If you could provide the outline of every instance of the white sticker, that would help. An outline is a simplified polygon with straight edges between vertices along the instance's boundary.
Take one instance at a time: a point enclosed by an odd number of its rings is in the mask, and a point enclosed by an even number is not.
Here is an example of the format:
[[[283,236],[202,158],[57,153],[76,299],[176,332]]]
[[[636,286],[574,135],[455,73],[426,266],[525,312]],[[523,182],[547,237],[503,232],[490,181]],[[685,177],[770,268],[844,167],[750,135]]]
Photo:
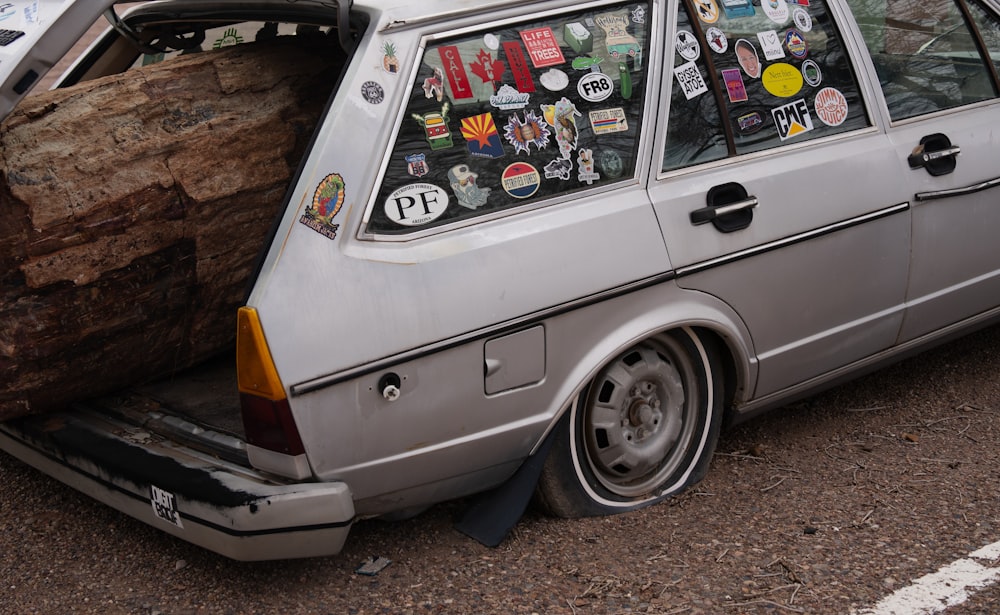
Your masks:
[[[675,48],[678,54],[686,60],[691,61],[697,60],[700,55],[700,45],[696,37],[690,32],[683,30],[679,30],[675,37]]]
[[[793,20],[797,27],[803,32],[810,32],[813,26],[812,18],[804,8],[796,8],[793,13]]]
[[[432,184],[422,183],[414,183],[399,188],[389,195],[384,204],[384,209],[387,216],[396,223],[405,226],[416,226],[432,222],[442,215],[448,207],[449,195],[441,188]]]
[[[818,86],[822,80],[822,73],[817,63],[810,59],[807,59],[802,63],[801,70],[804,80],[807,84],[813,87]]]
[[[757,33],[757,37],[761,45],[761,49],[764,55],[767,60],[774,60],[784,58],[785,54],[783,48],[783,39],[776,31],[772,30]]]
[[[578,83],[578,92],[582,98],[590,102],[600,102],[610,97],[614,89],[614,83],[610,76],[603,73],[587,73]]]
[[[675,76],[685,95],[688,100],[706,92],[708,88],[697,66],[694,62],[688,62],[679,66],[674,69]]]
[[[150,500],[155,516],[180,528],[184,528],[183,527],[177,506],[175,495],[150,484]]]
[[[807,103],[803,98],[772,110],[772,116],[777,127],[781,141],[797,136],[814,129],[814,127]]]
[[[592,129],[595,135],[599,135],[618,132],[628,131],[628,127],[626,115],[623,108],[612,108],[608,109],[589,111],[589,117]]]
[[[761,0],[761,7],[770,20],[780,25],[784,24],[788,21],[789,15],[789,9],[785,0]]]
[[[709,46],[713,51],[720,54],[726,52],[728,48],[728,40],[723,31],[715,26],[708,28],[706,32],[706,39]]]

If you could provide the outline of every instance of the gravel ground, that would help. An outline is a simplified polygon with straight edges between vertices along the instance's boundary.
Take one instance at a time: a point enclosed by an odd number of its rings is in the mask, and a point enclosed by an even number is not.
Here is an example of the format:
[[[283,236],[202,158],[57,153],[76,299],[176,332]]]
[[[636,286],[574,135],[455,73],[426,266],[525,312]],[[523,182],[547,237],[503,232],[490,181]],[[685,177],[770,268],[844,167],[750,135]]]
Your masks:
[[[172,538],[94,502],[0,453],[0,576],[4,584],[0,608],[3,613],[242,613],[421,614],[434,613],[589,614],[644,613],[671,614],[850,613],[982,546],[1000,540],[1000,383],[1000,328],[993,328],[725,432],[707,479],[678,498],[638,513],[583,520],[552,520],[531,509],[506,542],[496,549],[486,548],[456,532],[450,524],[468,502],[446,503],[404,523],[362,522],[355,527],[342,554],[334,558],[262,563],[235,563]],[[950,615],[1000,613],[1000,590],[995,585],[946,612]],[[374,577],[356,574],[358,564],[377,554],[392,562]]]

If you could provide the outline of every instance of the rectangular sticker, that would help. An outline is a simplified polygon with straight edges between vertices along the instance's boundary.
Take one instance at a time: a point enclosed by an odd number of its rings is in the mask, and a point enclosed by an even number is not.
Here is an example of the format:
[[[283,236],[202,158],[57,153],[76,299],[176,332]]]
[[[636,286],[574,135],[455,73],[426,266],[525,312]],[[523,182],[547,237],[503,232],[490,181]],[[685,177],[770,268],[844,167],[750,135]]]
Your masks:
[[[511,41],[502,43],[502,45],[507,59],[508,65],[512,73],[516,88],[520,93],[531,93],[535,92],[535,87],[524,53],[523,49],[519,43]]]
[[[729,99],[732,103],[747,101],[748,95],[739,69],[726,69],[721,72],[726,86]]]
[[[178,510],[175,496],[171,493],[152,485],[150,487],[150,500],[155,516],[180,528],[184,528],[183,527]]]
[[[519,33],[535,68],[541,68],[561,64],[566,62],[551,27],[547,26],[523,31]]]
[[[599,135],[617,132],[627,131],[628,127],[625,113],[623,108],[610,108],[612,109],[597,110],[589,112],[589,117],[594,134]]]
[[[473,93],[457,46],[443,46],[438,49],[443,65],[443,69],[446,75],[451,91],[453,99],[458,99],[473,98]]]
[[[703,78],[697,65],[692,61],[676,67],[674,70],[675,76],[685,95],[688,100],[692,99],[703,93],[707,92],[708,88]]]

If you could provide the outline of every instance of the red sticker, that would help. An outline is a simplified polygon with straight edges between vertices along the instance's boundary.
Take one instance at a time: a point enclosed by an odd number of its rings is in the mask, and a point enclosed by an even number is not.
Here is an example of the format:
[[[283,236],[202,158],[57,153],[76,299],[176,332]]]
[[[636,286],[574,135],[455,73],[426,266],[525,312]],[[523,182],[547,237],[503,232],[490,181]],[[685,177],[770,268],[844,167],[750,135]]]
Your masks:
[[[443,46],[438,49],[443,64],[443,68],[450,86],[453,99],[473,98],[473,94],[459,51],[456,46]]]
[[[516,42],[504,42],[502,44],[511,71],[515,82],[516,88],[520,93],[531,93],[535,91],[535,86],[522,48],[520,44]]]
[[[526,47],[534,67],[541,68],[561,64],[566,62],[551,27],[547,26],[519,32],[520,36]]]

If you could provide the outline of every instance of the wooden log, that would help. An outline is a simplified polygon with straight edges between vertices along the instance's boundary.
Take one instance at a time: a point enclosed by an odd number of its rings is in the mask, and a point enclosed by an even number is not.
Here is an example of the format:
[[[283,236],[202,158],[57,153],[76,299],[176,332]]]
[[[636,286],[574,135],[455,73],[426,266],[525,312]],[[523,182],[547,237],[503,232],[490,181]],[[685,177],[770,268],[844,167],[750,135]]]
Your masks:
[[[235,334],[235,310],[242,304],[253,267],[342,65],[342,55],[323,38],[307,43],[299,36],[194,54],[26,98],[0,126],[0,370],[0,419],[63,408],[71,401],[101,394],[190,366],[231,347]]]

